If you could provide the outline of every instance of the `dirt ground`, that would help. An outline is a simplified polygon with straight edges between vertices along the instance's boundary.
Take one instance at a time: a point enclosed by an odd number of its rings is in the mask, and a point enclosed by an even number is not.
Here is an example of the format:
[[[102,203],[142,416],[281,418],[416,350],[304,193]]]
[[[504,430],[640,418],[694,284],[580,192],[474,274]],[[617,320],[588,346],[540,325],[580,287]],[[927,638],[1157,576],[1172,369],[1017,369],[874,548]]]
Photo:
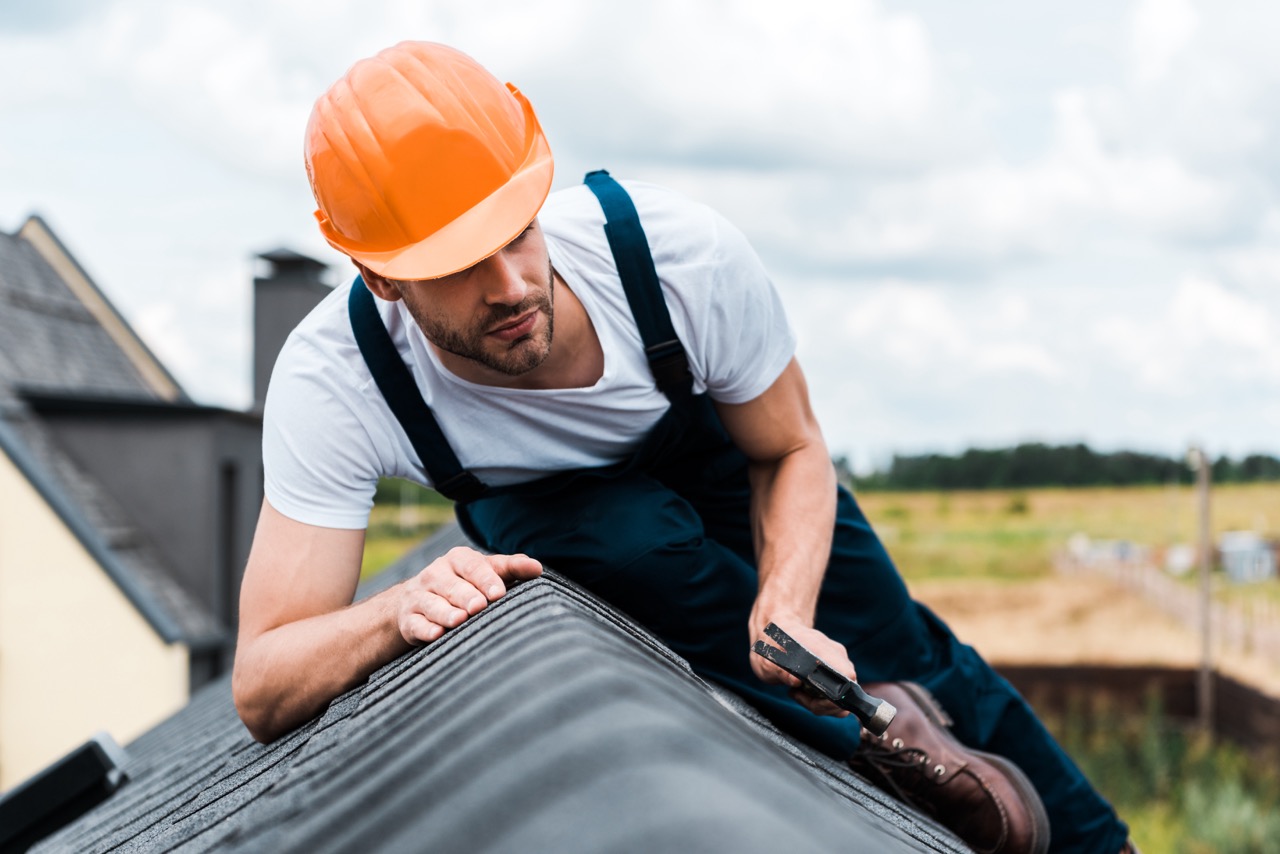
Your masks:
[[[936,611],[961,639],[977,648],[992,664],[1064,663],[1141,664],[1197,666],[1199,657],[1199,636],[1133,593],[1105,579],[1055,576],[1035,581],[1009,582],[978,580],[912,582],[912,595]],[[1280,663],[1263,661],[1260,657],[1216,652],[1219,670],[1280,698]]]

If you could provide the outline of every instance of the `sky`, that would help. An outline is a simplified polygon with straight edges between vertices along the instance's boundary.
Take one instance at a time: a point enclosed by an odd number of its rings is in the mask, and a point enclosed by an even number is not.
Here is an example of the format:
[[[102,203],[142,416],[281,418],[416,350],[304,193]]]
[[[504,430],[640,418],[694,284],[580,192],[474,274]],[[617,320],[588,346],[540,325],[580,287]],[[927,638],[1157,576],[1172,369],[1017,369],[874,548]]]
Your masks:
[[[865,471],[893,455],[1037,441],[1180,454],[1197,442],[1214,454],[1280,453],[1280,62],[1270,35],[1280,30],[1280,4],[1167,0],[1049,2],[654,0],[644,5],[558,0],[217,0],[45,0],[0,6],[0,228],[15,232],[32,212],[40,214],[196,399],[237,408],[250,402],[250,298],[257,253],[285,245],[334,265],[334,282],[350,268],[316,230],[302,159],[302,134],[312,104],[353,62],[405,38],[441,41],[466,51],[531,98],[556,155],[556,187],[571,186],[592,168],[670,186],[723,212],[747,234],[771,273],[799,336],[799,355],[829,445]]]

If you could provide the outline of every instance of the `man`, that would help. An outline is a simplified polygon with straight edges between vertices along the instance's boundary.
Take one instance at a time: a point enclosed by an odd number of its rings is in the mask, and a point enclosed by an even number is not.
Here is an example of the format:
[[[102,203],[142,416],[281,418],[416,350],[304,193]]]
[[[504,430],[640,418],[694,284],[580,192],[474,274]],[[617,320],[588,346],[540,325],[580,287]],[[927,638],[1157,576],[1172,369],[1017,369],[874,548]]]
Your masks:
[[[306,158],[322,232],[361,272],[305,319],[282,350],[268,394],[264,438],[266,496],[243,586],[234,690],[239,712],[255,738],[269,741],[320,712],[330,700],[413,646],[433,641],[501,597],[510,583],[539,575],[544,560],[644,623],[703,674],[744,695],[782,728],[836,756],[928,811],[981,851],[1043,851],[1049,843],[1048,805],[1056,850],[1119,851],[1127,831],[1007,684],[927,610],[913,602],[849,492],[838,489],[778,297],[745,238],[717,214],[665,190],[592,173],[586,184],[548,197],[553,159],[528,100],[467,57],[442,45],[404,43],[357,64],[317,102],[308,128]],[[373,487],[381,475],[432,485],[455,500],[463,528],[493,555],[458,548],[385,593],[352,605]],[[798,691],[799,681],[748,651],[771,621],[853,679],[852,651],[869,689],[899,706],[899,717],[882,740],[869,737],[838,708]]]

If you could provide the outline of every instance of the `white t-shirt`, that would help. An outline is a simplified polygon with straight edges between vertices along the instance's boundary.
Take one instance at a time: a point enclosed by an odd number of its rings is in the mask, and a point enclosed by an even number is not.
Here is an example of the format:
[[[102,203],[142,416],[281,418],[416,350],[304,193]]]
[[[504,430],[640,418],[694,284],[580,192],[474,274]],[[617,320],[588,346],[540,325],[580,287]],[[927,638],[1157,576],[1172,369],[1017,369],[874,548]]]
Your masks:
[[[461,464],[491,487],[526,482],[560,471],[609,465],[629,457],[670,404],[656,387],[603,230],[604,215],[594,195],[582,185],[550,195],[539,215],[553,267],[584,306],[601,341],[605,366],[599,381],[588,389],[510,389],[471,383],[447,371],[401,303],[374,299],[385,325]],[[379,476],[402,477],[429,487],[430,479],[372,378],[355,342],[347,311],[350,282],[325,298],[288,337],[275,365],[265,404],[263,449],[266,497],[278,512],[309,525],[352,529],[365,528]],[[708,392],[717,402],[744,403],[760,395],[776,380],[793,356],[795,341],[777,293],[745,236],[711,209],[657,186],[625,181],[643,224],[675,330],[687,352],[696,393]]]

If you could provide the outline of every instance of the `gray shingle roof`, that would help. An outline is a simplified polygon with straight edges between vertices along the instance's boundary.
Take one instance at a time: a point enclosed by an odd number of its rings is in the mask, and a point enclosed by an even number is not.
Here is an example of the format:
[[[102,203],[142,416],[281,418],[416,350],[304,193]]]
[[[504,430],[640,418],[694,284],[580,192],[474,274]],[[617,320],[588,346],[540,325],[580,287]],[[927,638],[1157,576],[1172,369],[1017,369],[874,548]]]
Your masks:
[[[103,487],[58,446],[18,392],[36,389],[51,393],[164,402],[113,338],[38,251],[22,234],[0,234],[0,450],[12,459],[165,641],[183,641],[199,647],[218,643],[227,632],[211,612],[174,582],[154,551]],[[65,252],[43,221],[34,221]]]
[[[18,385],[67,390],[90,389],[100,394],[111,393],[136,397],[157,397],[128,357],[35,248],[19,235],[0,234],[0,340],[4,357],[0,362],[0,381],[11,387]]]
[[[349,851],[625,852],[964,851],[951,835],[878,792],[838,763],[790,741],[733,696],[700,681],[681,660],[641,628],[575,586],[551,575],[522,585],[456,630],[378,670],[367,683],[336,699],[322,716],[266,747],[253,742],[234,712],[227,678],[204,690],[179,712],[129,745],[128,781],[111,799],[32,850],[41,852],[110,850]],[[361,593],[388,586],[464,540],[454,527],[423,544]]]

